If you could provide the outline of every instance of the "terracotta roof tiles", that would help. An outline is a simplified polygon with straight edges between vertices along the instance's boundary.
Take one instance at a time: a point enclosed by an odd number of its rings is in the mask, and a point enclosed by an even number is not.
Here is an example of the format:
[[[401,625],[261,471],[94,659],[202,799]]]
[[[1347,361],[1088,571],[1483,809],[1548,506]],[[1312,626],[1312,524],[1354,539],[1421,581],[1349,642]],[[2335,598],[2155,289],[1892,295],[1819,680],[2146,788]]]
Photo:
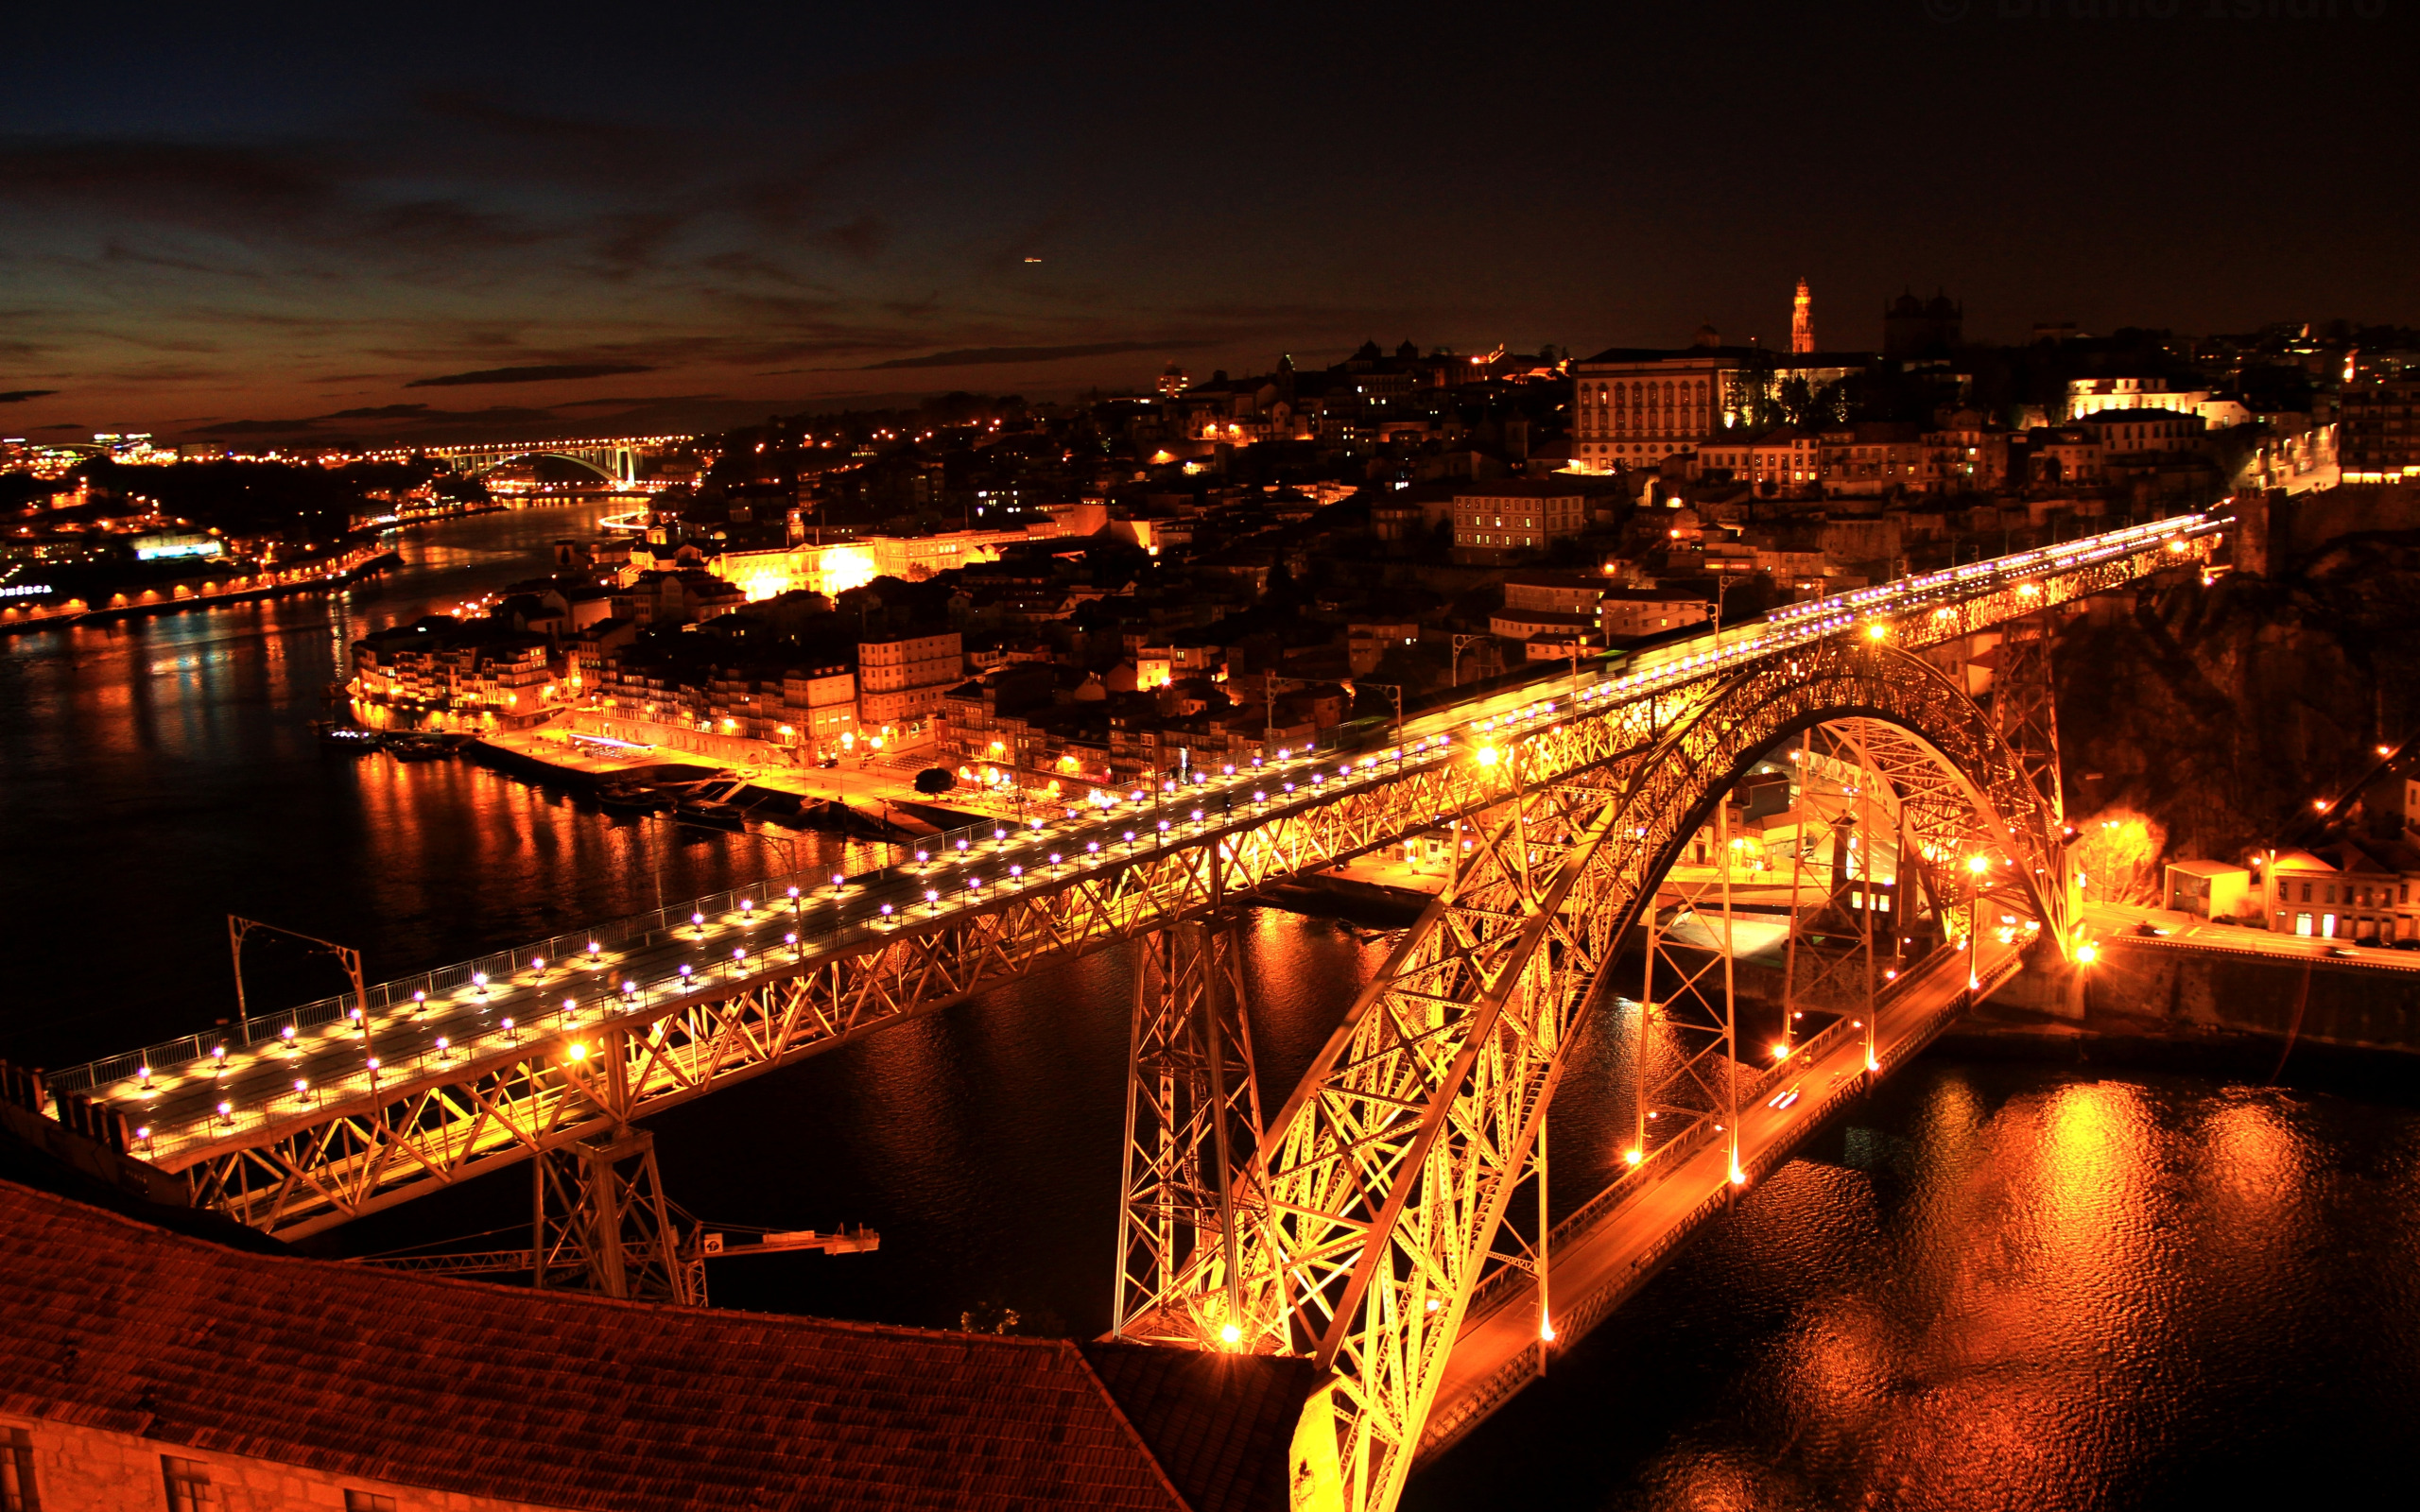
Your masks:
[[[577,1509],[987,1508],[1181,1509],[1186,1505],[1077,1345],[845,1322],[653,1306],[234,1251],[3,1181],[0,1185],[0,1411],[128,1433],[159,1442],[421,1487]],[[1151,1412],[1181,1426],[1192,1469],[1219,1507],[1261,1504],[1302,1398],[1286,1373],[1259,1370],[1190,1406],[1161,1394]]]

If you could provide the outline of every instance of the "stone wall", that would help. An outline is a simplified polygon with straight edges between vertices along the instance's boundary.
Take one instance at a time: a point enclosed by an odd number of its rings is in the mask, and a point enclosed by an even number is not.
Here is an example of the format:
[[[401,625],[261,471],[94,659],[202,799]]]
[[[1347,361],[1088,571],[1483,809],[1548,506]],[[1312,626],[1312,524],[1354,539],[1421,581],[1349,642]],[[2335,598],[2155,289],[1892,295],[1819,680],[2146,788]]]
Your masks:
[[[2062,1011],[2063,973],[2031,970],[1994,998],[1996,1003],[2060,1014],[2085,1030],[2181,1035],[2246,1034],[2344,1048],[2420,1052],[2420,971],[2363,965],[2354,961],[2221,953],[2118,937],[2101,941],[2099,961],[2082,973],[2081,1020]]]
[[[139,1512],[168,1507],[164,1458],[172,1457],[204,1466],[214,1496],[211,1512],[299,1512],[302,1509],[346,1510],[348,1490],[356,1494],[355,1505],[396,1512],[537,1512],[543,1503],[502,1501],[354,1479],[336,1479],[313,1470],[135,1437],[125,1434],[44,1419],[0,1417],[0,1452],[7,1452],[8,1429],[24,1430],[31,1443],[34,1487],[43,1512]]]
[[[2420,490],[2408,485],[2348,485],[2285,497],[2268,497],[2270,559],[2280,563],[2287,556],[2315,552],[2330,542],[2354,534],[2406,531],[2420,527]]]

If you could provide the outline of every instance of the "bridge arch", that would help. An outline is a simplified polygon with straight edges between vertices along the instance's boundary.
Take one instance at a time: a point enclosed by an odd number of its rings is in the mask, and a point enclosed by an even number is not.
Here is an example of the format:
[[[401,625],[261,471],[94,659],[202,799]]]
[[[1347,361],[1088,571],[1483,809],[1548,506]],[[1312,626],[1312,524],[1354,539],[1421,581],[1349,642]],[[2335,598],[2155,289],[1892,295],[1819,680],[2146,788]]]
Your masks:
[[[1844,639],[1776,653],[1727,678],[1574,718],[1630,722],[1610,758],[1568,767],[1552,759],[1567,725],[1470,757],[1502,772],[1495,797],[1461,818],[1471,848],[1456,879],[1399,943],[1271,1124],[1258,1157],[1236,1181],[1239,1249],[1232,1276],[1210,1251],[1190,1292],[1201,1347],[1309,1354],[1333,1375],[1306,1410],[1296,1473],[1353,1508],[1392,1505],[1512,1190],[1521,1181],[1577,1025],[1606,992],[1611,965],[1694,838],[1745,776],[1781,744],[1812,730],[1890,778],[1902,828],[1939,863],[1988,854],[1996,885],[2023,894],[2046,929],[2063,937],[2065,890],[2056,812],[1984,712],[1938,667],[1888,644]],[[1184,1320],[1160,1318],[1160,1337],[1185,1332]]]
[[[480,477],[515,463],[544,459],[568,463],[583,468],[603,481],[620,483],[629,480],[590,456],[568,452],[542,448],[465,463],[465,476]]]

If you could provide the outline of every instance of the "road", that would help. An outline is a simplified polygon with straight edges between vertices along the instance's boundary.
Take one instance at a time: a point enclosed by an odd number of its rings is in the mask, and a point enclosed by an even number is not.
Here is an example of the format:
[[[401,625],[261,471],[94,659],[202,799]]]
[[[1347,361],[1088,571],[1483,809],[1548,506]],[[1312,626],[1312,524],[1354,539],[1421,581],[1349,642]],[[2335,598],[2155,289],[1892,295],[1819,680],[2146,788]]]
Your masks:
[[[1738,1171],[1748,1181],[1735,1181],[1728,1143],[1719,1136],[1663,1149],[1559,1227],[1549,1247],[1549,1296],[1556,1336],[1549,1349],[1565,1349],[1648,1279],[1678,1242],[1753,1181],[1779,1166],[1797,1143],[1871,1082],[1864,1034],[1855,1021],[1842,1020],[1804,1043],[1786,1064],[1767,1069],[1741,1066]],[[1534,1281],[1524,1272],[1509,1272],[1474,1298],[1428,1417],[1421,1452],[1432,1453],[1457,1438],[1540,1372],[1541,1329]],[[1969,961],[1962,950],[1941,950],[1887,995],[1876,1030],[1874,1072],[1877,1079],[1920,1047],[1966,996]],[[2019,950],[1987,939],[1979,967],[1987,987],[2014,969]],[[1800,1094],[1784,1108],[1771,1106],[1793,1090]]]
[[[2293,960],[2335,959],[2346,964],[2420,972],[2420,951],[2406,951],[2349,940],[2300,936],[2259,928],[2217,924],[2191,914],[2122,904],[2086,903],[2083,918],[2094,936],[2199,951],[2271,956]],[[2145,925],[2158,934],[2145,935]]]

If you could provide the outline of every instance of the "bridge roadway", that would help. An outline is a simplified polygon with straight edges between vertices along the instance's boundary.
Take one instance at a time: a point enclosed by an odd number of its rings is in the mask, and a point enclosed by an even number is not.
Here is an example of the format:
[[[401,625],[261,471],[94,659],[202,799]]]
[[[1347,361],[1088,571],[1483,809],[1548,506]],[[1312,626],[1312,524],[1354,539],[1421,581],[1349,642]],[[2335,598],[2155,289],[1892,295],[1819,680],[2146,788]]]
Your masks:
[[[122,1112],[139,1132],[133,1152],[168,1171],[193,1168],[223,1152],[304,1138],[350,1108],[369,1110],[464,1081],[473,1068],[508,1068],[548,1054],[566,1069],[593,1052],[598,1028],[641,1028],[705,1001],[810,974],[823,964],[948,926],[1028,895],[1118,875],[1185,847],[1236,850],[1253,831],[1446,767],[1466,748],[1481,752],[1582,714],[1673,693],[1780,651],[1848,634],[1875,633],[1913,648],[1979,628],[1960,607],[1983,601],[2030,607],[2122,581],[2222,527],[2210,517],[2191,514],[1791,606],[1753,621],[1652,649],[1615,665],[1564,673],[1416,717],[1384,751],[1286,750],[1240,768],[1197,769],[1152,791],[1011,827],[985,823],[925,841],[916,862],[848,878],[777,876],[753,892],[733,892],[370,988],[362,1002],[335,998],[53,1074],[53,1091],[84,1093]],[[534,1140],[498,1098],[482,1097],[467,1119],[493,1139]],[[1406,810],[1360,850],[1429,829],[1451,815]],[[385,1204],[381,1197],[312,1221],[302,1232]],[[276,1163],[291,1174],[299,1158],[287,1152]],[[1303,867],[1341,858],[1304,855]]]
[[[1567,1348],[1651,1279],[1684,1239],[1723,1210],[1748,1184],[1780,1167],[1796,1145],[1849,1100],[1914,1055],[1968,1005],[1970,969],[1986,994],[2016,971],[2022,949],[1985,937],[1981,960],[1971,963],[1964,949],[1942,949],[1881,998],[1871,1063],[1860,1020],[1842,1017],[1798,1046],[1787,1060],[1768,1068],[1740,1067],[1737,1180],[1729,1145],[1710,1118],[1661,1148],[1554,1228],[1548,1246],[1551,1342],[1543,1338],[1534,1280],[1526,1269],[1504,1268],[1475,1292],[1428,1416],[1418,1453],[1426,1458],[1447,1448],[1542,1373],[1550,1351]]]

